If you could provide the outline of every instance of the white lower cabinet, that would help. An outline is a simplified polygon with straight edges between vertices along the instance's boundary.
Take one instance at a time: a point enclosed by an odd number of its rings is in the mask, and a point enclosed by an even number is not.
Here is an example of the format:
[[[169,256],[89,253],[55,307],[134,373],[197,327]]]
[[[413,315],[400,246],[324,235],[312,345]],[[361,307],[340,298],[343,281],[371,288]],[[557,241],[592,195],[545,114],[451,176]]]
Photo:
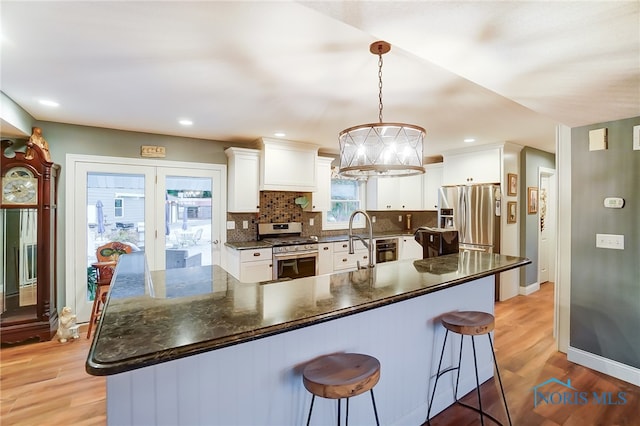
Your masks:
[[[235,278],[242,282],[259,282],[272,280],[273,263],[272,258],[272,248],[265,248],[261,249],[242,250],[228,249],[227,259],[229,271]]]
[[[369,264],[369,251],[360,240],[354,241],[354,253],[349,255],[348,246],[348,242],[338,242],[334,243],[333,251],[334,249],[333,265],[334,271],[341,272],[353,270],[357,269],[358,261],[361,266],[365,266]]]
[[[423,259],[423,247],[417,242],[413,236],[404,236],[399,239],[398,256],[398,260],[413,259]]]
[[[335,270],[333,264],[334,260],[333,243],[319,243],[318,246],[319,255],[318,253],[318,275],[329,274]]]

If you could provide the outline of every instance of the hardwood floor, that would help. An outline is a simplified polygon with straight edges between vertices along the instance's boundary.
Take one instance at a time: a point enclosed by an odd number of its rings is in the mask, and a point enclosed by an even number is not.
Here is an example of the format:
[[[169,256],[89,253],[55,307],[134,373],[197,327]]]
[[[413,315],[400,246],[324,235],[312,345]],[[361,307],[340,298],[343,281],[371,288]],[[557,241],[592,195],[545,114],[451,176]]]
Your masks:
[[[552,334],[553,314],[553,283],[541,285],[541,290],[528,296],[519,296],[496,304],[496,321],[495,346],[513,424],[527,426],[579,425],[583,426],[640,425],[640,388],[569,362],[564,354],[556,352]],[[104,425],[106,421],[105,378],[88,375],[83,368],[90,344],[80,331],[81,339],[63,345],[55,341],[2,348],[0,352],[0,413],[2,425]],[[534,408],[533,387],[551,378],[565,382],[570,379],[573,387],[580,391],[612,392],[613,397],[619,392],[626,392],[626,405],[574,404],[540,404]],[[469,409],[453,405],[431,421],[432,426],[452,425],[459,426],[480,424],[478,415]],[[500,419],[506,420],[495,384],[492,380],[482,385],[483,403],[488,411]],[[552,384],[544,389],[553,392],[564,392],[564,388]],[[471,393],[468,400],[474,401]]]
[[[640,388],[619,380],[567,361],[566,355],[555,350],[555,341],[553,335],[553,305],[554,283],[544,283],[539,291],[527,296],[519,296],[496,304],[495,350],[513,425],[522,426],[547,426],[562,425],[599,426],[620,425],[635,426],[640,425]],[[543,401],[535,408],[533,388],[554,377],[566,384],[568,379],[577,391],[570,391],[569,397],[576,399],[575,392],[588,392],[588,404],[562,403],[548,404]],[[453,405],[431,420],[431,426],[454,425],[458,426],[480,424],[479,415],[473,411],[458,405]],[[496,380],[492,379],[481,386],[483,407],[488,406],[487,411],[508,425]],[[598,405],[591,394],[595,392],[612,392],[611,397],[617,397],[618,392],[625,392],[626,405]],[[545,392],[562,393],[569,390],[557,384],[550,384],[541,389]],[[477,407],[477,397],[472,393],[462,399]],[[488,426],[496,423],[485,421]]]

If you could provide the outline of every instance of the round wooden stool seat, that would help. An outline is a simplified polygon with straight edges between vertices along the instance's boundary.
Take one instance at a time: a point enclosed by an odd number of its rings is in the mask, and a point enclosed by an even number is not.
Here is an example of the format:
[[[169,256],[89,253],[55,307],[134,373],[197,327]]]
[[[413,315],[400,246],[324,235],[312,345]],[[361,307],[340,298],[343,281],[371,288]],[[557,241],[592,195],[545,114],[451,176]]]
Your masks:
[[[486,312],[470,311],[461,311],[444,314],[441,319],[441,322],[444,327],[452,332],[464,335],[481,335],[486,334],[494,330],[495,324],[495,320],[494,316]]]
[[[306,389],[313,394],[325,398],[334,399],[349,398],[370,390],[376,385],[380,377],[380,364],[377,359],[369,355],[354,353],[341,353],[337,354],[327,355],[310,362],[303,370],[303,382]]]
[[[497,376],[509,426],[512,424],[494,350],[490,332],[495,329],[495,317],[489,313],[477,311],[459,311],[445,314],[441,318],[441,322],[446,331],[439,360],[435,383],[432,391],[427,413],[427,424],[430,425],[431,410],[433,403],[439,378],[444,374],[453,371],[457,371],[456,385],[454,391],[454,399],[456,403],[480,413],[481,424],[484,425],[484,416],[488,417],[499,425],[503,425],[500,421],[490,414],[484,411],[481,396],[476,349],[475,336],[482,335],[487,335],[495,368],[494,372]],[[476,391],[479,408],[458,400],[458,386],[462,363],[464,336],[470,336],[472,344],[476,384]],[[460,346],[457,366],[442,369],[442,364],[449,332],[460,334]]]

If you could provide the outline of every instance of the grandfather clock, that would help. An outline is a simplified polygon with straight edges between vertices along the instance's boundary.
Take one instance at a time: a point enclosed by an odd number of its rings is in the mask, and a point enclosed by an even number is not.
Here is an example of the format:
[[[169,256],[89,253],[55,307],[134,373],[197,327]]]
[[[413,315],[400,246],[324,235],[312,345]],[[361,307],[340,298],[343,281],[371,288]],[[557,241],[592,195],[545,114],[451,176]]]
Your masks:
[[[41,341],[49,340],[56,334],[58,318],[56,306],[57,181],[61,166],[52,163],[47,143],[38,128],[34,128],[32,136],[26,144],[2,139],[0,157],[1,198],[0,205],[0,255],[3,267],[0,273],[0,340],[4,345],[34,339]]]

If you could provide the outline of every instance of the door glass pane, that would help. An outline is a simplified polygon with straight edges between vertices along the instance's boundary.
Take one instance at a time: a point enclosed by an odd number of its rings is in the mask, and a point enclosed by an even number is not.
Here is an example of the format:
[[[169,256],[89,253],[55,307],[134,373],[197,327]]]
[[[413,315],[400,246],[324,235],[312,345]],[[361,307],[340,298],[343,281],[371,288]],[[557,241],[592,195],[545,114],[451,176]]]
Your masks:
[[[144,236],[145,220],[145,175],[141,174],[91,172],[87,174],[87,262],[87,300],[93,300],[96,283],[96,268],[92,266],[97,260],[97,250],[104,245],[113,242],[120,242],[132,247],[132,251],[144,250],[145,244]]]
[[[166,176],[165,208],[165,245],[166,269],[181,268],[208,265],[212,264],[211,242],[212,228],[212,179],[207,177],[179,176]]]

